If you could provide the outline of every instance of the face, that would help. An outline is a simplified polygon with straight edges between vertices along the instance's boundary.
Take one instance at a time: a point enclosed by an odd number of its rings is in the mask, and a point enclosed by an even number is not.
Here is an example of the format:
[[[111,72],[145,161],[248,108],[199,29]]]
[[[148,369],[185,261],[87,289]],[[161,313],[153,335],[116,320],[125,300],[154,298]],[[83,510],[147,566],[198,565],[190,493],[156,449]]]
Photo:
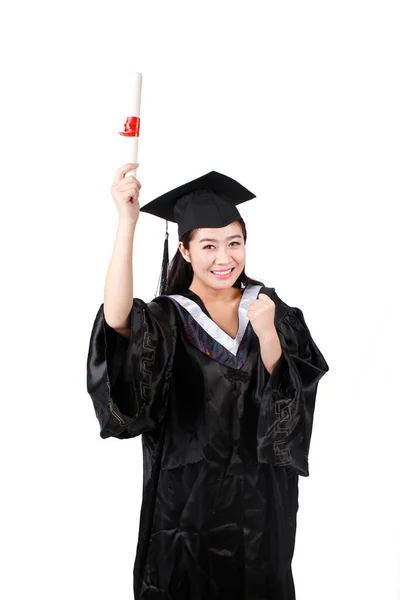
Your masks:
[[[239,223],[235,222],[224,227],[218,228],[202,228],[197,231],[189,246],[189,252],[184,247],[180,240],[178,246],[185,260],[192,263],[194,273],[193,282],[202,285],[216,289],[223,289],[231,287],[239,276],[245,266],[246,254],[242,229]],[[228,275],[219,275],[212,272],[232,270]]]

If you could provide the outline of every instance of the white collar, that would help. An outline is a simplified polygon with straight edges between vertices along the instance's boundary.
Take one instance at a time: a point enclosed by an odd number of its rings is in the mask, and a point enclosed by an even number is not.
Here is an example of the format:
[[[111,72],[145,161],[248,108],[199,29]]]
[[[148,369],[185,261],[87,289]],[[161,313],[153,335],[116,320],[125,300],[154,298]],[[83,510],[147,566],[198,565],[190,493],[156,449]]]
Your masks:
[[[243,292],[238,310],[239,324],[237,335],[233,338],[220,328],[202,309],[195,301],[180,294],[172,294],[167,297],[173,298],[185,309],[189,312],[194,320],[213,338],[233,354],[236,355],[246,330],[249,321],[247,314],[250,305],[257,297],[260,290],[263,286],[259,285],[254,285],[248,284]]]

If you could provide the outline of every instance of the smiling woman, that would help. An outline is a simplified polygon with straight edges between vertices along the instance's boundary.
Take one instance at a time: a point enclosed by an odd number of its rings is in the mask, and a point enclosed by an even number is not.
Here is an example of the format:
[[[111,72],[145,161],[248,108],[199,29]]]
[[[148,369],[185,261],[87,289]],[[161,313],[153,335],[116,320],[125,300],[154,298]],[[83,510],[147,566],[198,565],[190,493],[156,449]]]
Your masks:
[[[223,303],[234,297],[231,288],[243,289],[247,284],[264,285],[261,281],[250,278],[245,272],[247,231],[242,217],[225,227],[217,228],[198,228],[190,230],[183,235],[178,243],[178,248],[169,266],[165,289],[166,294],[177,293],[186,289],[191,289],[209,302]],[[219,286],[217,281],[226,281],[229,285]],[[224,273],[228,269],[228,274],[217,274],[220,270]]]
[[[256,197],[253,193],[231,178],[215,171],[211,172],[180,186],[160,196],[140,209],[141,212],[147,212],[170,221],[178,223],[178,248],[170,265],[168,258],[168,232],[166,237],[161,278],[160,293],[176,293],[189,288],[196,273],[195,288],[199,291],[198,285],[203,279],[200,272],[207,268],[208,287],[214,282],[222,281],[231,286],[242,288],[249,283],[263,284],[248,277],[245,273],[245,247],[247,235],[245,224],[236,206]],[[233,269],[228,275],[215,275],[214,271],[225,271]],[[227,286],[218,286],[215,291],[222,290]],[[224,294],[218,294],[220,299],[224,299]]]
[[[146,205],[145,209],[163,218],[177,219],[179,238],[178,250],[166,275],[164,292],[148,303],[138,298],[123,297],[132,280],[107,290],[109,298],[121,298],[121,306],[132,305],[126,317],[131,335],[124,337],[108,324],[101,304],[93,326],[87,362],[87,385],[100,425],[100,437],[128,438],[142,435],[143,463],[143,496],[134,572],[134,593],[136,600],[167,598],[178,600],[209,600],[221,598],[264,600],[296,600],[291,565],[294,549],[298,503],[298,476],[308,476],[308,456],[317,386],[329,367],[311,336],[301,311],[284,303],[275,292],[245,275],[246,228],[235,205],[255,196],[232,179],[213,172]],[[131,238],[125,229],[115,246],[113,266],[119,274],[133,243],[133,227]]]
[[[224,258],[220,246],[226,243],[228,245],[228,249],[232,248],[240,248],[243,241],[242,235],[238,233],[232,235],[228,235],[225,240],[222,239],[220,243],[218,239],[212,238],[203,238],[199,240],[197,238],[207,235],[210,230],[206,229],[200,229],[195,232],[193,246],[203,245],[207,241],[215,242],[217,245],[217,249],[212,243],[202,247],[203,250],[211,250],[215,256],[215,251],[217,251],[216,268],[210,271],[217,277],[221,279],[227,279],[237,267],[235,265],[231,266],[234,261],[229,259],[230,253],[227,257],[227,262],[232,264],[229,265],[222,262]],[[228,233],[232,230],[232,225],[229,225],[224,228],[218,229],[217,231],[222,236]],[[183,254],[188,261],[191,253],[183,251]],[[239,238],[242,242],[236,241],[229,241],[235,238]],[[178,246],[181,250],[184,247],[181,241]],[[235,256],[237,262],[238,255]],[[233,225],[237,225],[236,221]]]
[[[233,283],[237,279],[244,269],[246,257],[246,251],[241,226],[237,221],[218,229],[199,228],[189,236],[188,248],[185,248],[184,242],[180,239],[178,249],[184,260],[191,264],[193,272],[190,288],[203,298],[223,302],[232,298],[230,289]],[[215,280],[229,281],[229,287],[218,285]],[[218,235],[218,239],[206,236]],[[208,240],[215,243],[205,245]]]

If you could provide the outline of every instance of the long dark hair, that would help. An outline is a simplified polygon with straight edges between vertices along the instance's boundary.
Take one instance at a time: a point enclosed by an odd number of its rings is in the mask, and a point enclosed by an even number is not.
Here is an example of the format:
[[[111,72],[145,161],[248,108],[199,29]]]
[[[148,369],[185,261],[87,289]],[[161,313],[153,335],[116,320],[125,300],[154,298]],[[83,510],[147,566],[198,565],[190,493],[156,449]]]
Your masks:
[[[192,265],[184,259],[178,247],[174,256],[168,266],[166,280],[160,291],[161,294],[177,294],[188,289],[191,284],[194,274]],[[245,287],[248,284],[260,285],[264,286],[263,282],[250,278],[245,272],[244,268],[232,287],[239,288]],[[181,240],[185,249],[189,250],[189,244],[199,229],[192,229],[183,235]],[[242,218],[236,221],[241,225],[244,242],[246,244],[247,236],[246,226]]]

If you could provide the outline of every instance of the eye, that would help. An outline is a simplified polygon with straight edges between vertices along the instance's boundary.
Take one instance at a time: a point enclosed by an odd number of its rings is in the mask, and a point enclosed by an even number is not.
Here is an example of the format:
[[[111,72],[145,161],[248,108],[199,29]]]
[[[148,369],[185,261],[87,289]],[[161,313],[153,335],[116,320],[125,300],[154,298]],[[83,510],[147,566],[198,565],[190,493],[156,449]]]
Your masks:
[[[202,249],[206,249],[210,247],[214,247],[214,246],[210,244],[206,246]],[[240,242],[234,241],[229,245],[235,244],[240,245]]]

